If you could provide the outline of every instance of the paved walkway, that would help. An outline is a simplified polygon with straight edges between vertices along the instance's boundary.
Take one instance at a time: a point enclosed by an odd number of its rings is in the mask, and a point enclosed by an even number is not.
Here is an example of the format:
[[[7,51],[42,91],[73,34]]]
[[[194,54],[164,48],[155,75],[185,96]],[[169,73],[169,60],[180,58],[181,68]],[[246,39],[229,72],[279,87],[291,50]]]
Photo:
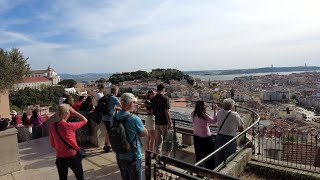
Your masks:
[[[0,177],[0,180],[55,180],[59,179],[57,170],[55,164],[55,150],[50,147],[48,136],[40,139],[29,141],[30,142],[19,143],[20,158],[21,162],[22,170],[5,176]],[[116,180],[120,179],[120,172],[117,165],[114,153],[104,153],[101,148],[87,148],[88,156],[83,160],[83,164],[85,179],[109,179]],[[73,180],[75,178],[71,170],[69,170],[69,179]]]
[[[59,179],[57,170],[55,164],[55,150],[50,147],[48,137],[44,137],[39,139],[21,143],[19,143],[19,148],[20,158],[22,169],[21,171],[16,172],[4,176],[0,176],[0,180],[55,180]],[[117,165],[115,155],[114,153],[106,153],[100,148],[94,147],[86,148],[88,155],[83,161],[83,164],[85,179],[97,179],[106,180],[104,179],[120,180],[120,172]],[[194,156],[193,151],[195,150],[191,147],[185,149],[182,151],[177,152],[177,158],[186,162],[193,163],[194,161]],[[72,171],[69,169],[69,180],[75,180],[75,178]],[[142,142],[144,142],[144,138],[141,138]],[[144,171],[143,174],[144,177]]]

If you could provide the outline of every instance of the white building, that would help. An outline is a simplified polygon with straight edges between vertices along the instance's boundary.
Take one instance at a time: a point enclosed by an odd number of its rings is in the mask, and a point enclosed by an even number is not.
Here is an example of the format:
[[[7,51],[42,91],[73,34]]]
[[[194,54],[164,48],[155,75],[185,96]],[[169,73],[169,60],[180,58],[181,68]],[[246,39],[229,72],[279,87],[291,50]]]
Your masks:
[[[58,84],[60,81],[60,76],[58,76],[57,72],[53,71],[55,70],[49,66],[46,70],[34,70],[30,71],[31,73],[32,74],[28,77],[22,78],[24,79],[20,82],[14,85],[14,90],[18,90],[26,88],[26,87],[34,89],[39,89],[39,90],[43,87],[54,85]]]
[[[47,66],[49,67],[45,70],[32,70],[31,73],[30,77],[45,77],[52,81],[52,84],[55,85],[59,83],[60,81],[60,76],[58,76],[57,72],[55,72],[53,68],[50,67],[52,66]]]
[[[23,89],[27,87],[33,89],[39,89],[39,90],[43,87],[51,86],[52,85],[52,81],[45,77],[27,77],[23,79],[22,82],[15,84],[13,88],[15,89],[13,90],[18,90]]]

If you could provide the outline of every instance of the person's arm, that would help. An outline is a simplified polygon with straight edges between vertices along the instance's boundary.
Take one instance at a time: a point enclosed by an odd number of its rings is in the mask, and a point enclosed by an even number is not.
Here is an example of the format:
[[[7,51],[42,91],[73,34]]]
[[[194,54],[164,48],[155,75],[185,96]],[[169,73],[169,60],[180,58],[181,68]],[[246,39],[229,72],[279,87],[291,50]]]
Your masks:
[[[39,114],[38,116],[38,121],[39,125],[42,125],[42,118]]]
[[[53,126],[51,124],[49,137],[50,141],[50,146],[54,148],[55,148],[55,143],[52,133],[53,129],[52,131],[53,127],[52,129]]]
[[[140,137],[144,137],[148,136],[148,131],[145,127],[142,132],[141,130]]]
[[[76,111],[72,108],[70,106],[70,110],[69,110],[71,115],[74,116],[78,117],[80,120],[80,122],[76,122],[72,123],[72,128],[75,130],[80,128],[88,122],[88,121],[83,115]]]
[[[171,118],[170,109],[165,109],[165,114],[168,121],[168,127],[169,129],[173,127],[173,124]]]
[[[135,119],[136,117],[136,127],[140,137],[143,137],[148,136],[148,131],[143,124],[141,120],[142,119],[137,116],[133,116]]]
[[[120,101],[119,100],[119,99],[113,96],[111,96],[115,98],[113,99],[117,100],[115,102],[115,106],[116,104],[115,110],[121,111],[122,110]]]
[[[170,112],[170,103],[169,98],[166,98],[166,102],[165,106],[166,104],[165,113],[166,117],[168,121],[168,127],[170,130],[173,126],[173,125]]]
[[[212,117],[207,114],[205,114],[206,118],[208,124],[216,124],[217,122],[217,116],[216,112],[214,112],[213,117]]]
[[[239,123],[238,130],[240,132],[242,132],[244,129],[243,123],[244,125],[243,121],[238,113],[237,114],[237,118]]]

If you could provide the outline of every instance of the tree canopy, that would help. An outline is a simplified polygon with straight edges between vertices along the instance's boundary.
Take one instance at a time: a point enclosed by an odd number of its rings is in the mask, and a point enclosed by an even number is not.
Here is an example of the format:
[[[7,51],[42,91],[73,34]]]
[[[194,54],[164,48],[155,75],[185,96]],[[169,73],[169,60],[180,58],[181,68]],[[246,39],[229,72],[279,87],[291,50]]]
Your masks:
[[[48,87],[41,90],[41,91],[37,89],[25,88],[21,90],[15,91],[11,91],[9,96],[10,100],[10,104],[11,104],[23,110],[26,106],[38,104],[45,105],[51,105],[54,109],[58,104],[59,99],[64,92],[64,88],[60,86],[50,86]]]
[[[105,83],[106,81],[106,79],[105,78],[101,78],[97,80],[96,79],[95,83]]]
[[[0,49],[0,92],[6,89],[10,89],[14,84],[20,82],[25,76],[29,75],[30,72],[30,68],[28,63],[27,62],[28,58],[25,58],[21,52],[16,48],[11,49],[11,51],[7,51],[1,48]]]
[[[151,73],[144,71],[128,72],[120,74],[118,73],[113,75],[109,77],[109,81],[114,84],[118,84],[120,82],[126,81],[139,80],[143,82],[155,80],[161,80],[165,82],[168,82],[173,79],[173,80],[177,80],[179,81],[183,79],[183,78],[186,79],[189,84],[193,84],[193,78],[187,74],[175,69],[155,69],[150,72]]]
[[[78,83],[74,80],[72,79],[65,79],[61,81],[57,84],[64,86],[66,88],[71,88],[76,87],[74,86]]]

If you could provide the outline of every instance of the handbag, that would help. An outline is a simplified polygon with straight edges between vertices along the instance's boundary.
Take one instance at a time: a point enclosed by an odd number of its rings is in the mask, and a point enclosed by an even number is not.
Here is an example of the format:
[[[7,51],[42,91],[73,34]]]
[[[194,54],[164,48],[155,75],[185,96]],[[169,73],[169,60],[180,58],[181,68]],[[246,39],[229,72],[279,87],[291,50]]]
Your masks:
[[[166,137],[164,140],[164,148],[167,152],[171,152],[174,148],[176,150],[180,148],[181,146],[181,142],[177,134],[173,129],[169,129]]]
[[[64,143],[65,144],[69,147],[77,152],[77,154],[76,154],[79,159],[81,160],[87,156],[86,152],[85,150],[81,148],[78,150],[76,149],[72,146],[65,140],[64,140],[59,132],[57,125],[57,122],[55,122],[55,126],[56,130],[57,133],[60,138]]]

